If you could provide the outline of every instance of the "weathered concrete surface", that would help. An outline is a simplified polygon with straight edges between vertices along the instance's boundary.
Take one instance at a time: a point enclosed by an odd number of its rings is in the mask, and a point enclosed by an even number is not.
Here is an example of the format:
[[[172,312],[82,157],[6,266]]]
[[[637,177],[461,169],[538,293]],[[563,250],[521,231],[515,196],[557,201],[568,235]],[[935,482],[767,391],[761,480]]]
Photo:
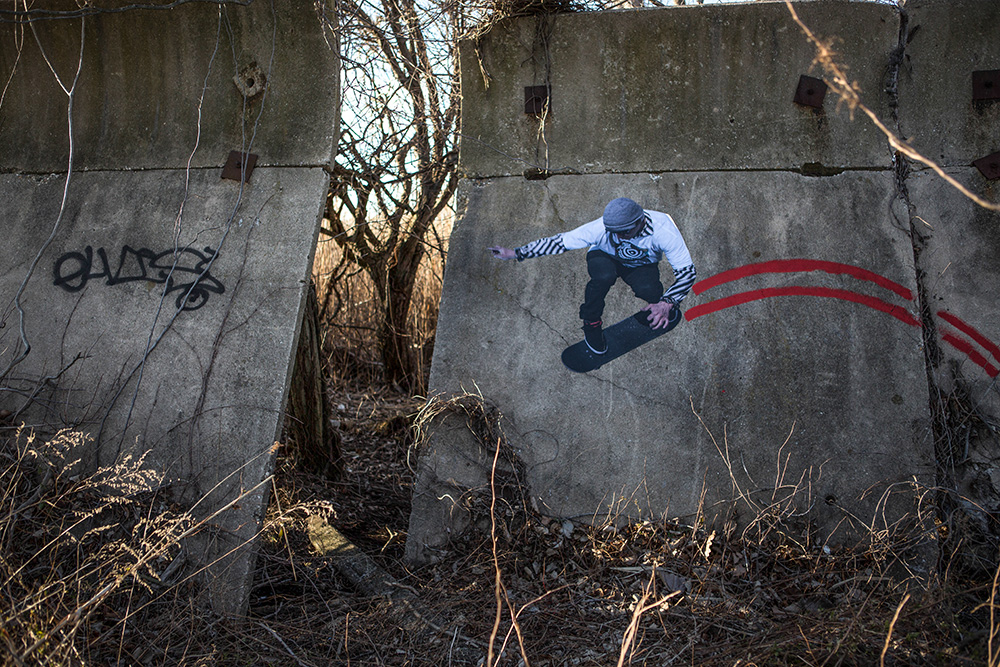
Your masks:
[[[1000,214],[982,208],[930,172],[925,171],[909,177],[908,184],[911,201],[923,227],[924,247],[920,256],[921,267],[926,274],[927,295],[936,322],[943,355],[958,365],[958,375],[985,389],[992,385],[1000,361],[988,347],[970,338],[970,332],[957,330],[955,324],[941,319],[942,313],[958,318],[980,333],[993,344],[1000,329],[1000,314],[992,305],[1000,291],[1000,274],[983,269],[990,266],[1000,254]],[[977,169],[949,169],[950,174],[965,186],[982,195],[996,201],[1000,188],[995,182],[985,185]],[[972,341],[990,367],[985,369],[939,336],[946,330]]]
[[[977,102],[972,101],[972,71],[1000,69],[1000,42],[996,38],[996,27],[1000,21],[1000,4],[989,0],[959,0],[955,2],[915,1],[906,5],[909,16],[905,64],[900,73],[900,126],[915,148],[947,168],[947,173],[976,195],[995,202],[1000,200],[1000,183],[986,180],[971,162],[1000,150],[1000,100]],[[947,388],[952,387],[951,371],[984,390],[992,383],[990,373],[940,337],[943,332],[958,333],[971,342],[994,368],[1000,363],[991,352],[939,316],[945,312],[965,322],[989,340],[998,338],[1000,319],[994,305],[1000,289],[1000,278],[993,268],[998,255],[998,215],[980,207],[922,165],[916,164],[906,180],[911,215],[920,241],[920,260],[928,303],[934,317],[942,358],[931,361],[939,369],[938,380]]]
[[[509,178],[464,184],[465,216],[452,235],[446,285],[442,306],[431,383],[433,392],[479,391],[505,415],[508,435],[524,460],[531,494],[540,509],[553,515],[589,518],[598,513],[694,515],[704,482],[708,506],[731,497],[731,479],[723,456],[727,447],[736,480],[746,491],[799,484],[799,506],[830,532],[845,517],[843,507],[868,520],[880,513],[879,494],[860,500],[864,491],[932,475],[926,378],[914,302],[864,279],[812,271],[754,276],[713,288],[684,302],[688,313],[730,294],[772,287],[824,287],[853,292],[898,306],[905,323],[887,313],[847,300],[803,295],[760,300],[685,321],[674,332],[590,374],[568,372],[558,359],[562,348],[580,338],[577,310],[587,275],[582,251],[517,263],[493,261],[484,249],[491,244],[515,245],[599,216],[604,202],[618,193],[674,216],[694,254],[701,276],[775,259],[814,259],[867,268],[916,294],[909,237],[892,216],[895,188],[891,175],[865,172],[813,179],[790,173],[698,174],[554,177],[542,183]],[[445,438],[444,453],[425,456],[437,479],[464,482],[474,458],[455,456],[453,438]],[[604,319],[614,322],[642,306],[621,284],[613,290]],[[422,543],[440,547],[414,516],[408,548],[412,558],[429,557]],[[845,523],[833,539],[853,533]]]
[[[800,75],[822,76],[821,69],[812,65],[816,54],[782,3],[774,3],[561,15],[502,24],[480,43],[465,43],[462,53],[462,86],[467,104],[462,119],[462,166],[470,178],[517,174],[538,167],[561,173],[654,172],[667,170],[798,169],[813,162],[828,167],[887,167],[890,159],[885,140],[872,125],[836,111],[838,101],[828,94],[822,113],[792,103]],[[795,5],[802,19],[822,37],[837,36],[836,50],[880,116],[887,117],[885,61],[897,44],[898,23],[894,8],[872,3],[816,2]],[[551,114],[542,122],[524,113],[524,86],[551,84]]]
[[[207,567],[212,603],[222,612],[244,610],[253,560],[249,546],[259,529],[294,354],[301,309],[329,178],[322,166],[330,162],[337,130],[337,58],[324,43],[314,4],[304,0],[275,6],[265,1],[244,6],[191,3],[172,11],[131,11],[85,18],[84,62],[73,101],[74,172],[26,173],[66,169],[69,146],[65,95],[57,91],[30,29],[0,25],[4,76],[14,73],[0,113],[0,179],[5,243],[0,251],[0,288],[7,296],[0,332],[0,407],[34,428],[79,427],[94,440],[89,465],[112,465],[126,455],[145,455],[147,464],[165,475],[164,495],[196,510],[208,523],[184,552],[192,571]],[[46,54],[68,86],[79,52],[80,18],[32,23]],[[221,179],[221,166],[232,149],[256,152],[261,158],[248,184]],[[267,71],[266,91],[245,103],[232,79],[250,59]],[[11,60],[11,44],[20,45],[20,55]]]
[[[167,10],[145,10],[87,16],[81,49],[80,20],[39,20],[27,26],[0,25],[0,72],[4,81],[11,75],[0,112],[1,169],[40,173],[66,171],[68,147],[66,96],[41,55],[42,49],[65,86],[70,89],[82,55],[82,65],[74,96],[75,163],[78,169],[118,169],[177,168],[223,166],[229,152],[252,142],[262,166],[328,165],[335,149],[339,94],[336,82],[324,81],[324,73],[337,69],[333,37],[323,31],[311,2],[255,1],[248,6],[189,3]],[[256,77],[253,87],[244,90],[261,92],[246,99],[233,79],[242,72],[243,84]],[[76,2],[66,2],[58,9],[76,9]],[[264,90],[253,64],[268,84]]]
[[[955,498],[973,498],[974,502],[958,501],[971,522],[991,531],[989,513],[1000,509],[1000,439],[996,425],[1000,422],[1000,398],[995,387],[1000,360],[1000,319],[996,306],[1000,283],[997,267],[1000,215],[980,207],[921,165],[915,165],[905,181],[919,257],[918,266],[929,317],[928,367],[931,374],[932,408],[936,420],[937,450],[940,461],[938,486],[956,491]],[[996,28],[1000,19],[1000,4],[987,0],[960,0],[952,3],[917,0],[906,4],[909,18],[906,54],[899,78],[901,131],[916,149],[945,166],[947,173],[978,196],[994,202],[1000,201],[1000,182],[986,180],[970,163],[1000,150],[1000,100],[972,101],[972,71],[1000,69],[1000,48]]]
[[[972,101],[972,71],[1000,69],[1000,42],[997,38],[997,27],[1000,23],[1000,4],[991,0],[959,0],[952,2],[937,0],[914,0],[906,4],[908,16],[908,43],[899,78],[900,121],[901,132],[919,152],[945,166],[968,166],[975,160],[1000,150],[997,129],[1000,125],[1000,101],[976,102]]]
[[[217,520],[216,543],[203,555],[206,564],[247,543],[254,535],[268,489],[254,487],[270,474],[295,336],[305,277],[309,269],[327,175],[322,169],[258,169],[242,194],[238,183],[220,180],[216,170],[149,172],[92,172],[75,176],[64,220],[22,297],[24,330],[32,351],[5,382],[8,393],[1,398],[6,409],[17,410],[38,386],[38,378],[54,378],[55,391],[44,390],[22,416],[35,426],[84,428],[97,442],[93,464],[110,465],[125,455],[137,456],[151,449],[146,462],[174,483],[177,501],[207,497],[202,506],[216,509],[242,492],[251,491],[239,504],[244,511],[228,512]],[[1,283],[5,294],[14,295],[25,276],[29,250],[35,250],[57,216],[64,178],[9,175],[0,178],[4,198],[32,205],[14,209],[4,224],[9,240]],[[6,351],[5,366],[18,346],[18,315],[8,314],[0,339]],[[189,175],[187,201],[181,226],[174,227]],[[246,578],[249,559],[226,566],[244,569],[234,579]],[[176,311],[177,298],[193,310]],[[175,267],[173,249],[181,251]]]
[[[1000,449],[997,445],[996,415],[1000,415],[1000,400],[996,380],[1000,366],[1000,315],[996,307],[996,295],[1000,293],[1000,276],[993,268],[1000,251],[1000,214],[983,209],[933,174],[925,171],[908,178],[910,198],[922,237],[920,261],[929,310],[933,318],[934,333],[930,359],[939,417],[955,430],[949,438],[942,438],[941,457],[967,465],[949,466],[942,482],[968,496],[983,499],[979,511],[988,510],[1000,501]],[[948,173],[974,192],[997,202],[1000,189],[996,183],[986,183],[975,168],[952,168]]]

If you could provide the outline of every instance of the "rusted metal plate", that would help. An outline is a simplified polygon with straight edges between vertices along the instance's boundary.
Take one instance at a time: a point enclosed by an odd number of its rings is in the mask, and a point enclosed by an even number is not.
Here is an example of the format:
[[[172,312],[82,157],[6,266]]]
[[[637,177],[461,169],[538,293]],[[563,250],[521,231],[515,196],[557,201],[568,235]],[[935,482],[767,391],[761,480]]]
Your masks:
[[[973,101],[983,101],[1000,99],[1000,70],[985,70],[972,72],[973,92]]]
[[[822,108],[825,95],[827,91],[827,84],[821,79],[804,75],[801,74],[793,102],[797,104],[814,108]]]
[[[987,180],[994,180],[1000,178],[1000,152],[997,152],[974,161],[973,164],[982,174]]]
[[[539,86],[526,86],[524,89],[524,113],[530,115],[542,115],[543,113],[550,112],[549,105],[549,87],[544,84]]]
[[[258,158],[256,154],[248,153],[244,153],[234,150],[229,153],[227,161],[223,168],[221,178],[236,181],[248,182],[253,171]]]

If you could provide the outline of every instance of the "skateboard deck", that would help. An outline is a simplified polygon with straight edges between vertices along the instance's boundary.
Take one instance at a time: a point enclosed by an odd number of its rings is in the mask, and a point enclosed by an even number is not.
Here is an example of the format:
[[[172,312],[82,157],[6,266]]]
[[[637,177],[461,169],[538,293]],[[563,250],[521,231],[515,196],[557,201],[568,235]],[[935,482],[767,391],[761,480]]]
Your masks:
[[[640,311],[604,330],[608,348],[606,353],[600,355],[593,353],[583,340],[567,347],[562,353],[562,361],[569,370],[581,373],[592,371],[625,354],[657,338],[670,331],[680,323],[682,316],[681,308],[675,307],[671,309],[667,326],[660,329],[653,329],[644,323],[649,314],[647,311]]]

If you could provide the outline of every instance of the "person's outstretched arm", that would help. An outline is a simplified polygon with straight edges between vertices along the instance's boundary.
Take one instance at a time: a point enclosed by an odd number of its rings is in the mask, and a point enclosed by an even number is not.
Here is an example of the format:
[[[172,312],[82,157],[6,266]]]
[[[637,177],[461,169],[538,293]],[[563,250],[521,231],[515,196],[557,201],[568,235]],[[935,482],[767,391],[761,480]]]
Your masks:
[[[503,260],[517,259],[519,261],[530,258],[548,255],[560,254],[567,251],[567,247],[563,244],[562,233],[557,235],[537,240],[514,249],[501,246],[492,246],[488,248],[494,257]]]
[[[531,258],[559,254],[572,250],[584,248],[596,244],[604,233],[603,219],[597,219],[567,232],[562,232],[549,237],[542,238],[513,249],[502,246],[492,246],[488,248],[494,257],[503,260],[516,259],[520,261]]]

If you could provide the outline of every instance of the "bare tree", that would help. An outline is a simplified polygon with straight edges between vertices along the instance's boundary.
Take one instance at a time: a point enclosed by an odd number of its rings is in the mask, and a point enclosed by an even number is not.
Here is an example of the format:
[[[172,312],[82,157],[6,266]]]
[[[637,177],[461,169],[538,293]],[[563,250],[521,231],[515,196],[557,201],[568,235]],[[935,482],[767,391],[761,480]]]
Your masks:
[[[417,350],[407,326],[418,269],[428,250],[428,242],[433,243],[435,221],[450,204],[457,184],[457,135],[460,105],[457,47],[461,18],[453,7],[409,0],[341,0],[340,12],[344,86],[341,137],[327,211],[332,233],[347,258],[365,271],[374,284],[383,314],[376,337],[387,380],[416,391],[424,387]]]
[[[327,232],[337,241],[346,259],[360,267],[372,280],[383,312],[376,337],[387,380],[417,391],[424,389],[420,351],[407,328],[418,270],[429,249],[444,254],[434,223],[450,205],[457,185],[460,106],[458,43],[461,38],[484,34],[497,22],[510,17],[598,9],[601,5],[590,0],[489,0],[478,4],[473,0],[340,0],[339,11],[343,85],[342,132],[327,211],[331,227]]]

